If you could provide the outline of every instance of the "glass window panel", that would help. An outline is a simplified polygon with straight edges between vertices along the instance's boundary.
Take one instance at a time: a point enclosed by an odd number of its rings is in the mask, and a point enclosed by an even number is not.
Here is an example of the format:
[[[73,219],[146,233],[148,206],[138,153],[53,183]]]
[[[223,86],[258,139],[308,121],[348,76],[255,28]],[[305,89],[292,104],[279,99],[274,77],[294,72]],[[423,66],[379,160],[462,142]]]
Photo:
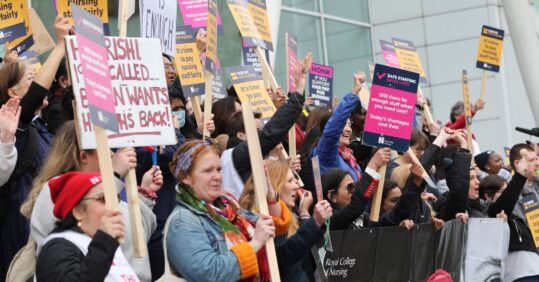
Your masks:
[[[298,37],[298,59],[303,58],[307,52],[313,52],[314,62],[323,62],[323,52],[321,32],[321,22],[320,18],[282,11],[280,20],[278,45],[277,48],[274,72],[277,80],[280,85],[286,86],[286,67],[285,34],[288,30],[293,33]]]
[[[282,0],[282,5],[294,8],[307,10],[312,11],[319,12],[319,1],[317,0]]]
[[[354,71],[363,70],[368,76],[368,61],[372,61],[372,50],[370,30],[369,28],[334,21],[330,20],[326,20],[326,29],[327,39],[328,57],[329,65],[334,67],[334,88],[333,86],[334,95],[341,96],[350,92],[352,87],[352,76]]]
[[[360,21],[368,23],[369,21],[368,0],[341,0],[337,1],[333,0],[323,0],[324,13],[353,20]]]

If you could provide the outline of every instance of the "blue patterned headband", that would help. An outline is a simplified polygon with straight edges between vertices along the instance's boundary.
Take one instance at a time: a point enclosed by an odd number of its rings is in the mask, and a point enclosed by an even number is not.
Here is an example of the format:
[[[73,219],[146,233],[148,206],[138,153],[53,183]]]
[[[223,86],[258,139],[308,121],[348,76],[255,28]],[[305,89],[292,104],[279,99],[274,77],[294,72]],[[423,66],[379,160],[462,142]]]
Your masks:
[[[186,172],[191,167],[193,158],[193,153],[194,155],[195,151],[205,146],[212,144],[205,141],[203,142],[198,144],[194,146],[188,150],[182,153],[177,157],[177,161],[176,168],[174,174],[175,177],[177,178],[180,172]]]

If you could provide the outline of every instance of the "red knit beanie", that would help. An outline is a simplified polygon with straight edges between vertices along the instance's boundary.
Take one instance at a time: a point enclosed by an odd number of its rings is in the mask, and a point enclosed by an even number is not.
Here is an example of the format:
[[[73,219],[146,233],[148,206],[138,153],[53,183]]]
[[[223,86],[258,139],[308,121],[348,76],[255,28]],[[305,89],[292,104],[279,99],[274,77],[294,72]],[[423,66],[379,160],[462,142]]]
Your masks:
[[[64,219],[80,201],[90,189],[102,182],[102,179],[99,173],[72,172],[68,172],[52,179],[48,182],[50,189],[52,201],[54,202],[54,207],[53,212],[55,217],[59,219]]]

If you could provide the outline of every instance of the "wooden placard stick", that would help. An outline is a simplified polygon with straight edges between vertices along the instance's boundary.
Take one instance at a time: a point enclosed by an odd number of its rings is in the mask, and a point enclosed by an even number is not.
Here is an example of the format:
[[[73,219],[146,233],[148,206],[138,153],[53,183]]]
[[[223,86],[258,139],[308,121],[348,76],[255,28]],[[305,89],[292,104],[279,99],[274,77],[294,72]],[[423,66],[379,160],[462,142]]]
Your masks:
[[[265,83],[268,82],[273,91],[276,91],[278,87],[278,84],[273,73],[269,64],[266,60],[265,53],[261,47],[254,47],[258,58],[261,65],[262,72],[264,79]]]
[[[429,125],[430,125],[435,123],[431,113],[430,108],[427,103],[426,103],[422,105],[424,114],[425,114],[428,124]],[[421,86],[418,86],[418,90],[417,95],[420,96],[424,96],[422,91],[420,87]]]
[[[189,99],[191,103],[192,107],[195,117],[197,124],[198,125],[202,124],[202,115],[200,103],[199,98],[196,96],[190,96]]]
[[[213,84],[214,76],[211,72],[207,71],[205,73],[206,82],[205,83],[204,108],[204,123],[210,120],[211,118],[212,109],[213,91]],[[205,124],[203,124],[203,138],[204,140],[207,136],[209,138],[210,137],[210,133],[207,128]],[[198,119],[197,122],[198,124]]]
[[[291,92],[289,87],[290,85],[290,76],[289,63],[290,65],[289,58],[289,35],[287,31],[285,34],[285,61],[286,77],[287,93]]]
[[[463,99],[465,114],[466,128],[468,148],[468,149],[473,157],[474,156],[473,139],[471,125],[472,117],[470,100],[469,93],[467,73],[467,71],[463,69],[462,74]],[[474,159],[472,156],[472,164],[475,164]]]
[[[134,253],[136,257],[145,257],[147,254],[147,245],[144,232],[142,221],[140,205],[140,201],[138,193],[135,169],[130,169],[125,179],[126,183],[126,191],[128,202],[129,215],[134,247]]]
[[[486,96],[486,86],[488,77],[488,73],[487,71],[483,69],[482,73],[481,84],[480,95],[480,99],[484,101]]]
[[[136,178],[136,172],[134,168],[129,170],[125,179],[130,225],[132,233],[132,237],[135,257],[145,257],[147,254],[147,246],[142,222],[140,204],[140,200],[138,194],[138,190]],[[128,0],[120,0],[120,16],[118,27],[119,25],[119,37],[126,37],[128,14]]]
[[[297,179],[300,187],[304,187],[305,186],[300,176],[293,170],[292,171],[292,172]],[[283,159],[287,160],[289,159],[289,155],[288,154],[284,148],[281,150],[281,154],[283,158]]]
[[[128,1],[131,1],[129,0],[120,0],[119,9],[120,7],[120,16],[118,25],[119,31],[119,37],[126,37],[127,30],[128,10]],[[130,0],[133,1],[135,0]]]
[[[242,105],[243,117],[247,139],[249,154],[254,185],[255,195],[260,214],[269,215],[269,210],[266,199],[267,189],[262,156],[258,135],[255,124],[253,112],[250,103],[243,103]],[[280,281],[280,277],[275,248],[274,238],[270,238],[266,244],[266,250],[271,278],[272,281]]]
[[[95,133],[99,167],[102,178],[103,179],[104,193],[106,204],[106,209],[118,209],[119,204],[118,201],[118,197],[115,184],[112,163],[106,130],[103,128],[94,124],[93,125],[94,131]]]
[[[378,172],[380,175],[380,179],[376,190],[371,201],[370,220],[374,222],[376,222],[379,220],[379,216],[381,207],[382,196],[385,179],[387,164],[386,164],[379,168]]]
[[[289,155],[293,157],[294,157],[297,155],[296,144],[296,133],[295,126],[294,124],[290,130],[289,129],[288,135],[288,139]]]

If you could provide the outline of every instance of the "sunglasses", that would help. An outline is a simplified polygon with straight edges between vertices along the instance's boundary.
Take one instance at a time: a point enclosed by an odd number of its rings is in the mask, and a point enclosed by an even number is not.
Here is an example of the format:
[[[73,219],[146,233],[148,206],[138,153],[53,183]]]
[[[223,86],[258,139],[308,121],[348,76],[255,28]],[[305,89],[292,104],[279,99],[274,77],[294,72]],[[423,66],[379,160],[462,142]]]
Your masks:
[[[353,193],[356,189],[356,187],[355,183],[349,183],[345,188],[349,193]],[[330,190],[331,193],[335,193],[338,191],[335,189]]]
[[[98,196],[90,197],[86,197],[82,198],[80,202],[82,202],[86,200],[94,200],[99,202],[103,204],[105,204],[105,197],[104,193],[100,194],[96,195]],[[122,195],[118,194],[118,202],[121,202],[121,196]]]

